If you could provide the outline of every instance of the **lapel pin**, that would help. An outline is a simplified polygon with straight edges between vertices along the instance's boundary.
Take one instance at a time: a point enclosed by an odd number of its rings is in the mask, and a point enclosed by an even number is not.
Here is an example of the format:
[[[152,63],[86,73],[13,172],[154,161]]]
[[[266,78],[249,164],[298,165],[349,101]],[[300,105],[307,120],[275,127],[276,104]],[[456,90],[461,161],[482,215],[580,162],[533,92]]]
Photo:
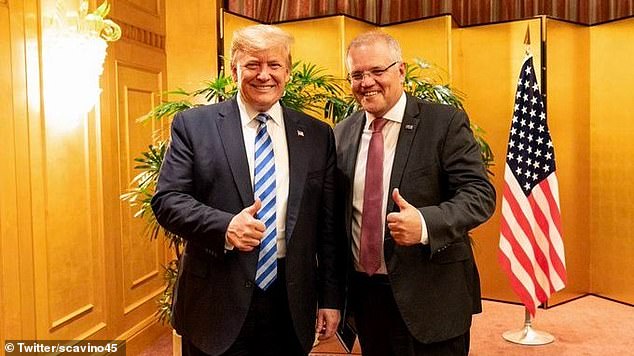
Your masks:
[[[301,137],[304,137],[304,132],[301,130],[297,130],[297,135]]]
[[[414,129],[414,125],[410,124],[406,124],[408,125],[405,125],[405,129],[408,130],[412,130]]]

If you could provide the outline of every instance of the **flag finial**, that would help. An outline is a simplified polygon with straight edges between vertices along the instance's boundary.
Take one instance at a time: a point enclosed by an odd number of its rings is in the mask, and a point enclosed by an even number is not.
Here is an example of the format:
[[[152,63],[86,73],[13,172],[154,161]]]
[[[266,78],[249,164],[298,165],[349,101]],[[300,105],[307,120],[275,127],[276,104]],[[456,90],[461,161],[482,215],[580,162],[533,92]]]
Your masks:
[[[524,40],[525,48],[525,52],[528,57],[530,54],[530,24],[527,24],[527,27]]]

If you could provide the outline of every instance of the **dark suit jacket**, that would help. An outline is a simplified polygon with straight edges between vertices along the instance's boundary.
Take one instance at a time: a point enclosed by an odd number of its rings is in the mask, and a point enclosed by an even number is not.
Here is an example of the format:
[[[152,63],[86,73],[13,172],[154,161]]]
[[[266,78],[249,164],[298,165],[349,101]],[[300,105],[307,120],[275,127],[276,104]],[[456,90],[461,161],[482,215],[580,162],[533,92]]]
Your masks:
[[[224,251],[225,233],[232,217],[254,202],[254,197],[236,98],[227,102],[195,108],[177,114],[172,125],[171,143],[162,165],[156,193],[152,200],[152,207],[159,223],[168,230],[184,238],[187,244],[180,266],[179,274],[173,302],[173,327],[207,354],[216,355],[226,350],[237,337],[249,309],[253,290],[258,256],[258,250],[247,253],[236,250]],[[316,308],[341,308],[343,298],[341,288],[343,259],[338,254],[345,248],[343,236],[336,236],[334,232],[334,215],[336,155],[332,130],[326,124],[303,114],[283,108],[289,159],[290,182],[286,221],[287,252],[286,257],[286,284],[290,311],[297,336],[307,353],[313,343]]]
[[[403,319],[414,337],[424,343],[439,342],[465,333],[471,325],[471,315],[481,311],[479,278],[467,232],[490,218],[495,206],[495,191],[486,176],[477,144],[469,127],[468,119],[465,113],[450,106],[429,103],[408,95],[405,112],[399,134],[390,181],[390,193],[395,188],[399,188],[401,195],[411,204],[420,209],[427,225],[429,244],[407,247],[395,245],[386,226],[384,241],[384,255],[389,278],[395,299]],[[357,112],[338,125],[335,129],[341,203],[346,209],[344,214],[347,236],[351,241],[352,199],[352,188],[359,144],[365,120],[365,112]],[[389,194],[387,212],[397,211],[397,207]]]

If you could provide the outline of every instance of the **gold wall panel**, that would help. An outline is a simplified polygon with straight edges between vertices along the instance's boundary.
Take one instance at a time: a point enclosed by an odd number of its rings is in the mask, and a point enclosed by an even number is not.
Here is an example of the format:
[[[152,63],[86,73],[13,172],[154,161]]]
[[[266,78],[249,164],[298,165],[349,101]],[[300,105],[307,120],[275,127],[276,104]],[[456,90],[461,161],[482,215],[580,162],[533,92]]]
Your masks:
[[[30,138],[31,130],[39,133],[38,127],[41,122],[39,92],[39,54],[37,45],[32,45],[38,41],[37,0],[14,0],[10,6],[0,5],[0,54],[2,65],[0,71],[0,91],[10,90],[11,94],[1,96],[0,101],[3,108],[0,118],[0,141],[2,169],[0,173],[0,244],[1,264],[0,291],[2,301],[0,315],[2,331],[0,338],[17,339],[33,339],[36,335],[35,317],[36,319],[33,267],[31,159],[39,155],[32,150],[38,145],[30,145],[34,140]]]
[[[33,277],[36,282],[34,286],[37,337],[41,339],[65,339],[102,338],[107,335],[106,291],[103,193],[101,184],[100,119],[98,105],[95,110],[76,118],[38,117],[30,120],[28,140],[30,149],[29,170],[33,200],[31,204],[31,228],[33,244]],[[50,15],[53,10],[45,4],[35,11],[39,20]],[[28,82],[38,82],[42,79],[40,69],[27,62],[27,70],[38,70]],[[69,1],[61,4],[69,9],[78,4]],[[35,52],[39,52],[38,46],[28,45]],[[41,61],[46,65],[49,58],[42,56]]]
[[[42,192],[39,186],[34,186],[35,193],[42,196],[42,211],[35,213],[34,223],[45,228],[36,230],[34,237],[36,278],[37,308],[39,315],[46,316],[38,319],[38,331],[42,337],[65,339],[90,336],[105,326],[105,296],[103,292],[105,288],[103,222],[101,187],[99,183],[99,153],[96,149],[96,144],[99,140],[95,125],[96,116],[92,113],[83,118],[78,126],[69,128],[52,119],[45,120],[43,140],[43,161],[39,173],[42,177]]]
[[[342,48],[343,16],[337,16],[318,19],[284,23],[277,25],[294,36],[294,44],[292,48],[293,62],[300,60],[305,63],[315,64],[319,68],[323,69],[325,73],[341,78],[345,76],[344,66],[342,60],[344,55]]]
[[[226,72],[227,76],[231,74],[230,64],[231,62],[231,41],[233,36],[233,32],[240,28],[252,25],[258,24],[259,23],[245,18],[233,15],[225,12],[223,13],[224,35],[224,53]]]
[[[166,6],[166,19],[168,35],[166,39],[167,71],[168,89],[181,88],[189,91],[200,88],[205,80],[216,78],[218,69],[217,48],[217,12],[214,1],[190,1],[186,2],[176,1],[167,1]]]
[[[9,23],[9,10],[5,2],[0,0],[0,105],[3,109],[0,119],[0,162],[2,162],[2,169],[0,169],[0,314],[4,317],[0,317],[0,343],[4,344],[5,336],[5,330],[8,324],[16,325],[9,321],[9,316],[15,317],[15,313],[11,309],[10,300],[15,300],[17,291],[6,288],[10,285],[9,280],[13,279],[13,285],[18,282],[16,273],[8,273],[4,271],[13,271],[17,265],[14,259],[7,258],[16,251],[17,227],[17,220],[15,164],[13,114],[13,93],[11,63],[11,41]],[[14,294],[13,299],[6,294]]]
[[[162,35],[165,35],[165,9],[164,0],[115,0],[111,2],[112,6],[109,17],[114,19],[115,22],[120,21],[148,31]]]
[[[498,250],[501,198],[503,187],[503,175],[510,124],[513,112],[514,98],[520,69],[523,62],[525,47],[523,43],[527,25],[530,26],[532,43],[531,47],[536,67],[541,64],[540,45],[540,19],[529,20],[457,29],[452,29],[452,40],[457,46],[452,47],[453,77],[453,87],[466,94],[465,108],[471,120],[486,130],[486,137],[496,157],[495,165],[492,169],[495,175],[493,180],[497,193],[497,207],[494,216],[486,223],[475,230],[473,234],[474,242],[474,250],[480,273],[483,297],[508,301],[519,300],[512,291],[509,281],[498,263]]]
[[[590,28],[590,61],[591,65],[590,106],[591,121],[590,125],[591,179],[591,263],[590,262],[592,292],[604,296],[628,303],[634,304],[634,232],[634,181],[631,177],[634,173],[634,114],[630,107],[634,101],[634,68],[631,63],[634,56],[634,44],[631,37],[634,32],[634,19],[627,19]]]
[[[556,20],[546,19],[547,81],[547,112],[548,122],[554,146],[559,186],[563,233],[562,237],[564,243],[568,281],[565,289],[553,295],[549,301],[550,306],[584,294],[590,290],[589,276],[590,256],[590,223],[591,219],[590,180],[590,99],[589,95],[590,79],[590,49],[589,34],[590,28]]]
[[[445,83],[450,80],[451,68],[451,18],[449,15],[429,19],[383,27],[381,29],[391,35],[398,40],[401,46],[403,54],[403,60],[411,64],[415,63],[415,59],[422,59],[436,67],[438,77],[433,79]]]
[[[121,257],[123,280],[123,313],[126,317],[125,324],[131,327],[149,315],[156,307],[155,298],[162,290],[164,285],[162,267],[166,263],[165,248],[162,239],[150,241],[144,232],[145,224],[144,220],[133,217],[135,211],[126,202],[122,202],[122,227],[119,245],[120,249],[117,254]],[[162,73],[136,67],[121,64],[117,66],[118,100],[119,108],[118,117],[120,132],[119,140],[120,154],[120,172],[121,186],[125,189],[127,185],[139,172],[133,168],[137,164],[133,159],[140,156],[140,152],[145,151],[157,126],[153,121],[142,124],[135,121],[157,104],[156,100],[162,92]]]
[[[348,73],[346,59],[347,47],[354,38],[363,33],[377,29],[377,27],[369,24],[365,22],[357,20],[352,18],[341,16],[344,22],[343,31],[343,41],[342,45],[343,61],[343,66],[344,72],[341,74],[344,78]]]
[[[130,30],[129,35],[110,45],[102,79],[104,92],[102,99],[103,164],[104,170],[103,184],[105,193],[106,218],[110,222],[106,231],[108,237],[112,268],[110,272],[112,288],[107,291],[111,302],[110,312],[114,322],[113,338],[128,339],[131,351],[157,335],[154,328],[157,297],[164,285],[161,265],[166,263],[167,248],[162,239],[150,241],[143,231],[144,221],[133,217],[135,209],[119,199],[120,194],[128,190],[130,181],[138,172],[133,169],[135,159],[151,143],[155,123],[141,124],[135,120],[158,103],[165,87],[166,75],[166,55],[164,47],[165,35],[165,11],[163,1],[159,6],[159,17],[146,13],[138,16],[139,6],[129,13],[130,3],[116,3],[119,10],[116,15],[123,16],[120,20]]]

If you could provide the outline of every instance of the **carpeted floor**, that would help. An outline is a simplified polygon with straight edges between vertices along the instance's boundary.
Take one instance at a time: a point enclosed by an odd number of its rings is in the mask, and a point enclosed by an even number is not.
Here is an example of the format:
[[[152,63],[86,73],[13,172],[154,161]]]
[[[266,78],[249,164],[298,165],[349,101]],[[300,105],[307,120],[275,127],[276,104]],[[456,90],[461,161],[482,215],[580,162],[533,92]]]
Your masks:
[[[593,296],[587,296],[576,300],[544,310],[538,310],[532,325],[535,329],[548,332],[556,338],[553,343],[541,346],[523,346],[507,342],[501,336],[505,331],[522,328],[524,319],[524,310],[523,306],[494,302],[485,302],[483,313],[474,317],[474,324],[472,330],[472,356],[505,355],[555,355],[559,356],[596,355],[606,356],[611,355],[634,355],[634,307]]]
[[[483,313],[475,316],[472,331],[471,356],[508,355],[545,355],[568,356],[586,355],[617,356],[634,355],[634,307],[593,296],[588,296],[544,310],[539,309],[533,324],[534,329],[549,332],[557,339],[551,344],[539,346],[523,346],[507,342],[501,337],[503,332],[523,328],[524,316],[524,307],[505,303],[485,301],[483,305]],[[347,355],[337,339],[331,339],[316,346],[311,356],[323,356]],[[153,345],[140,355],[165,356],[172,355],[171,334],[166,334]],[[361,354],[358,344],[353,351],[353,355]]]

